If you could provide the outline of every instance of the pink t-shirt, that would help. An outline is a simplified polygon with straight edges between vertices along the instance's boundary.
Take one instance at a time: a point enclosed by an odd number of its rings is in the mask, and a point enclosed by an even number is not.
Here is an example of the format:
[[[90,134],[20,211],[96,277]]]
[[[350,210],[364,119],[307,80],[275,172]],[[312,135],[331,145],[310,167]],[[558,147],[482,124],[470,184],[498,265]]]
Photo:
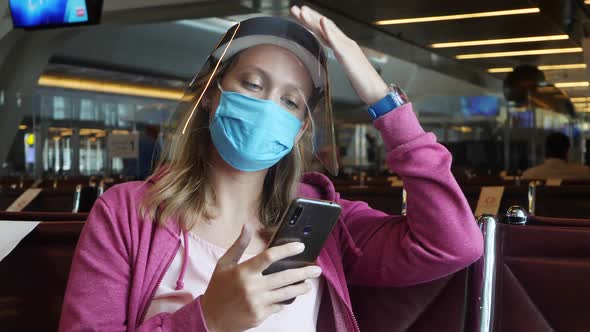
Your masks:
[[[147,312],[146,320],[161,312],[174,312],[204,293],[217,263],[226,250],[210,243],[189,232],[189,257],[184,277],[184,288],[180,290],[175,290],[177,279],[180,274],[184,252],[184,240],[181,236],[181,245],[157,290]],[[304,295],[297,297],[293,303],[287,306],[280,312],[269,317],[259,326],[248,331],[262,332],[267,331],[315,331],[321,299],[321,292],[323,288],[323,281],[321,277],[312,279],[312,289]],[[239,262],[241,262],[253,257],[254,255],[244,254]]]

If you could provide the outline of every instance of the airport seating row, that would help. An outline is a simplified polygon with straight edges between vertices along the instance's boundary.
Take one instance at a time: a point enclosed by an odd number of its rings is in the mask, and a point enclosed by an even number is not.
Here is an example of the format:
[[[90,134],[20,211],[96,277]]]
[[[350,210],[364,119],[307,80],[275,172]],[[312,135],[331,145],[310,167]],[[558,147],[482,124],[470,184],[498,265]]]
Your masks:
[[[578,218],[590,218],[590,205],[587,201],[590,197],[590,186],[581,185],[571,186],[552,186],[538,185],[532,182],[527,185],[513,185],[504,187],[498,211],[506,211],[510,206],[517,205],[526,207],[529,213],[545,217]],[[404,214],[405,203],[403,186],[383,186],[337,185],[336,189],[344,199],[366,201],[373,208],[392,214]],[[473,212],[475,213],[483,186],[460,186]]]
[[[590,195],[590,185],[584,185],[580,182],[576,184],[568,184],[564,182],[559,186],[543,185],[542,181],[532,181],[518,185],[511,183],[500,185],[504,188],[500,205],[498,211],[502,211],[513,205],[527,206],[531,214],[550,217],[581,218],[590,218],[590,204],[587,204],[587,199]],[[95,200],[111,185],[120,181],[111,179],[107,182],[102,179],[85,177],[77,179],[64,179],[58,187],[48,186],[30,186],[40,188],[41,192],[21,210],[29,212],[89,212]],[[404,198],[403,183],[399,179],[380,177],[379,180],[365,181],[334,180],[335,189],[346,199],[367,201],[371,207],[393,214],[404,214]],[[5,210],[29,188],[0,186],[0,211]],[[466,184],[461,187],[474,214],[483,186]],[[50,180],[43,183],[54,183]]]
[[[488,214],[477,219],[485,239],[485,255],[470,267],[445,277],[423,284],[400,287],[376,287],[350,286],[350,292],[354,310],[362,331],[482,331],[585,331],[590,324],[586,301],[590,296],[590,235],[590,219],[547,218],[528,215],[525,208],[511,209],[499,219]],[[74,249],[85,219],[86,214],[16,213],[3,212],[0,216],[2,220],[43,220],[0,264],[0,322],[5,330],[56,330],[61,306]]]
[[[114,184],[133,180],[133,178],[127,177],[113,177],[91,176],[61,176],[59,177],[50,177],[39,180],[33,178],[17,177],[0,177],[0,189],[25,189],[33,187],[38,188],[73,188],[78,185],[85,186],[96,186],[102,181],[106,186],[110,186]]]
[[[536,331],[540,332],[559,331],[585,332],[590,324],[590,316],[587,312],[587,302],[590,292],[590,219],[545,218],[527,215],[524,208],[517,209],[512,208],[501,219],[491,215],[482,216],[478,220],[485,242],[484,256],[468,268],[443,278],[419,285],[392,288],[355,286],[350,289],[352,302],[362,331],[410,331],[415,332],[438,331],[497,332]]]
[[[0,188],[0,211],[4,211],[10,208],[13,203],[22,196],[33,190],[41,190],[33,198],[24,205],[20,211],[33,212],[52,212],[56,213],[65,212],[89,212],[94,202],[108,187],[103,181],[97,184],[85,185],[78,184],[74,186],[66,185],[62,185],[57,188],[50,187],[44,188],[38,188],[33,186],[29,188],[12,188],[10,187]]]

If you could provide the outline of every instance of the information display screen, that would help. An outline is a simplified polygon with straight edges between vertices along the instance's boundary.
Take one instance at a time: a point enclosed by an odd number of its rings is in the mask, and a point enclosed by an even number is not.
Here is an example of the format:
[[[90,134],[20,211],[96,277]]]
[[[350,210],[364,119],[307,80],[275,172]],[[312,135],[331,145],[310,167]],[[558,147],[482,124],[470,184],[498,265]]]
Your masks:
[[[474,96],[470,97],[461,97],[461,110],[463,115],[467,117],[474,116],[498,116],[500,107],[498,98],[493,96]]]
[[[99,20],[102,7],[102,0],[97,1],[95,0],[10,0],[9,4],[14,27],[19,28],[33,28],[56,27],[86,24],[96,24]]]

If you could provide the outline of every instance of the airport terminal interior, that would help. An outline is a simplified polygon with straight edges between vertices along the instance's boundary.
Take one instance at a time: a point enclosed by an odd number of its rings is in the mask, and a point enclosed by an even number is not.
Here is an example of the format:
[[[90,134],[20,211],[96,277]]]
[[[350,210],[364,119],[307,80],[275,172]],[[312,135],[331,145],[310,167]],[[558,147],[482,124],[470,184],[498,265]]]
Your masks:
[[[111,188],[127,181],[147,181],[162,157],[172,120],[196,75],[227,30],[242,20],[269,15],[289,18],[291,5],[307,5],[330,19],[357,44],[384,82],[400,88],[410,101],[418,121],[452,156],[451,172],[465,198],[458,203],[472,210],[473,218],[464,223],[477,223],[483,239],[483,256],[470,265],[439,278],[416,284],[382,287],[348,284],[355,328],[364,331],[559,331],[590,331],[590,81],[590,0],[495,0],[491,1],[379,0],[355,1],[349,0],[0,0],[0,250],[0,331],[57,331],[72,258],[81,232],[94,204]],[[333,50],[326,47],[333,122],[333,135],[338,172],[330,172],[312,150],[303,151],[305,171],[325,173],[342,199],[365,201],[371,207],[393,216],[412,217],[411,202],[431,193],[411,188],[412,181],[390,167],[388,146],[349,79]]]

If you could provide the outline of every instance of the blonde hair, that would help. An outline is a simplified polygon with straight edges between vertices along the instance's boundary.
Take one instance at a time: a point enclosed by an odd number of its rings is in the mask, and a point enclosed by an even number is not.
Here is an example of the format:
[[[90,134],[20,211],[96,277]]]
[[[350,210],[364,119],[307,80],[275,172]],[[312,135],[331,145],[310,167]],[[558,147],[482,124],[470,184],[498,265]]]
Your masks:
[[[175,218],[183,229],[190,230],[198,221],[207,221],[215,217],[214,211],[210,208],[216,199],[215,191],[209,180],[210,165],[208,161],[211,144],[211,138],[209,130],[209,117],[210,111],[200,103],[193,119],[187,130],[184,134],[176,133],[172,143],[161,156],[159,163],[152,176],[155,182],[148,190],[140,206],[140,215],[144,218],[157,221],[161,224],[165,223],[169,218]],[[260,201],[258,214],[261,222],[266,230],[270,231],[277,225],[282,214],[296,193],[303,170],[303,161],[300,143],[297,143],[289,154],[284,157],[275,165],[270,168],[264,180],[263,190]],[[200,96],[211,73],[195,83],[194,96]],[[235,60],[235,56],[233,60],[227,61],[220,70],[215,73],[211,82],[215,82]],[[185,123],[188,119],[190,111],[184,113],[180,123]]]

